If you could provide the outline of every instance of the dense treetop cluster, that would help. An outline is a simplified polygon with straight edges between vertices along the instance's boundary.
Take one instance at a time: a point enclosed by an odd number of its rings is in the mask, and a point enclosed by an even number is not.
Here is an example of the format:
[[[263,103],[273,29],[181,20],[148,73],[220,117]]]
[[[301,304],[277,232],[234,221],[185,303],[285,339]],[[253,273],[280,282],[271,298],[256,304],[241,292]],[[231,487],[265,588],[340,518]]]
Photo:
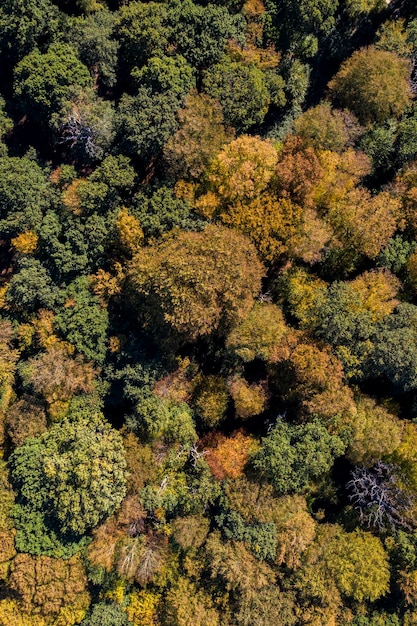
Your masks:
[[[417,11],[415,0],[130,0],[2,0],[0,8],[0,626],[412,626],[417,624]]]

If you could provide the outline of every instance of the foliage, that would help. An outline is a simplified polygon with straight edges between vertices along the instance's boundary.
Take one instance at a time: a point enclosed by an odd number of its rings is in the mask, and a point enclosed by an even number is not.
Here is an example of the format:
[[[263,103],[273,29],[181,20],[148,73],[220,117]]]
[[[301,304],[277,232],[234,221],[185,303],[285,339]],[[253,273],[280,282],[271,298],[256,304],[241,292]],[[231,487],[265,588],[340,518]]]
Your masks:
[[[406,60],[402,59],[395,53],[370,47],[356,51],[348,60],[343,63],[341,68],[328,85],[337,101],[352,111],[358,118],[361,123],[366,124],[373,121],[381,123],[386,121],[390,117],[399,117],[410,102],[408,78],[408,64]]]
[[[79,58],[88,68],[92,76],[96,79],[98,78],[105,86],[111,87],[116,83],[116,78],[118,43],[112,36],[115,28],[115,15],[103,7],[101,10],[79,18],[73,21],[70,36],[70,41],[76,48]]]
[[[26,157],[0,157],[0,229],[4,235],[12,237],[24,231],[32,230],[37,233],[44,212],[51,201],[51,191],[49,183],[43,170],[35,161]]]
[[[59,620],[60,614],[64,615],[70,611],[74,613],[72,620],[64,622],[69,626],[75,624],[84,617],[90,601],[89,595],[86,590],[87,580],[82,563],[79,557],[73,557],[67,561],[44,556],[36,557],[20,553],[14,560],[9,581],[10,588],[17,593],[20,599],[22,610],[27,613],[37,614],[48,617],[52,615]]]
[[[25,57],[18,64],[15,69],[14,89],[16,95],[19,99],[21,107],[32,115],[37,122],[43,123],[48,122],[52,114],[58,112],[63,103],[69,100],[72,86],[83,88],[89,87],[92,83],[88,70],[78,59],[72,47],[67,44],[53,43],[44,54],[36,49]]]
[[[258,626],[413,625],[417,615],[417,347],[417,16],[414,0],[168,0],[2,0],[0,12],[0,624],[6,626]]]
[[[70,284],[63,294],[63,301],[56,317],[56,327],[75,348],[89,359],[99,362],[103,362],[106,352],[106,333],[108,322],[108,312],[100,306],[99,299],[88,290],[88,281],[86,277],[81,277]]]
[[[227,123],[241,132],[245,131],[255,125],[261,124],[268,110],[270,99],[267,80],[263,71],[254,65],[248,65],[225,57],[220,61],[204,72],[203,83],[204,92],[220,101],[222,105],[224,117]]]
[[[111,514],[120,503],[125,493],[125,462],[121,437],[99,415],[92,415],[90,419],[70,422],[66,421],[51,427],[48,432],[38,438],[28,440],[13,453],[11,461],[11,469],[13,481],[19,491],[22,503],[30,506],[56,522],[60,532],[78,535],[84,534],[85,530],[94,526],[105,516]]]
[[[81,622],[81,626],[129,626],[128,618],[125,611],[117,605],[103,602],[96,604],[92,607],[91,614]]]
[[[304,143],[316,150],[328,150],[336,152],[340,152],[348,147],[352,147],[356,139],[360,136],[362,129],[354,116],[346,110],[332,109],[329,102],[324,101],[315,107],[310,108],[294,121],[294,131],[302,138]]]
[[[250,242],[240,234],[222,227],[208,226],[202,233],[179,233],[146,250],[131,261],[130,274],[133,289],[144,298],[153,322],[169,324],[173,330],[192,340],[216,330],[224,333],[234,323],[240,320],[250,308],[254,297],[259,290],[263,269]]]
[[[179,129],[173,136],[169,138],[164,148],[164,157],[168,164],[171,171],[179,176],[190,176],[196,179],[202,174],[214,156],[218,154],[223,145],[233,138],[232,129],[225,129],[222,108],[218,101],[205,94],[192,93],[184,100],[184,107],[176,111],[179,122]]]
[[[278,494],[282,494],[300,491],[306,488],[310,481],[330,470],[335,457],[343,453],[345,446],[339,437],[330,435],[326,429],[317,422],[298,425],[293,426],[285,422],[281,418],[267,436],[263,438],[261,448],[254,456],[252,461],[254,468],[265,480],[270,481]]]

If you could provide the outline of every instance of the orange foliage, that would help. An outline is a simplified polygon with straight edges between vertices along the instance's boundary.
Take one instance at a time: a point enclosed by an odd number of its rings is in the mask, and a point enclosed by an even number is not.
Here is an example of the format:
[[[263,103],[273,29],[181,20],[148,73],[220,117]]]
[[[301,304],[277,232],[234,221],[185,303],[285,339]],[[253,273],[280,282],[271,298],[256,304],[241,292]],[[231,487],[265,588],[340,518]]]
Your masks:
[[[314,150],[309,147],[305,147],[302,141],[299,137],[291,135],[286,139],[283,147],[279,155],[279,159],[276,168],[276,179],[275,181],[278,193],[284,197],[288,197],[294,202],[299,204],[304,207],[313,205],[313,191],[322,178],[323,174],[322,166]]]
[[[25,612],[47,616],[59,614],[61,609],[71,608],[79,612],[82,619],[90,602],[90,598],[86,589],[87,585],[87,579],[80,556],[75,556],[68,560],[56,559],[44,556],[32,556],[28,554],[18,554],[12,564],[8,586],[19,595],[21,609]]]
[[[206,451],[205,458],[213,475],[219,480],[230,478],[234,479],[241,476],[253,450],[255,442],[252,437],[239,430],[229,437],[220,434],[212,435],[201,442],[211,446]]]

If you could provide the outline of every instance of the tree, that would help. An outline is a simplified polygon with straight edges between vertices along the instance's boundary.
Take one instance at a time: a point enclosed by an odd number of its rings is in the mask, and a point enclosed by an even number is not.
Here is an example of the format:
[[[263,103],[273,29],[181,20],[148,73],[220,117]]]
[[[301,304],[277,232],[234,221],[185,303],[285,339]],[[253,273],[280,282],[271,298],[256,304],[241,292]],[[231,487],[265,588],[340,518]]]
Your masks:
[[[351,247],[370,258],[374,259],[383,247],[396,231],[400,220],[400,201],[388,193],[383,191],[373,196],[364,189],[357,188],[347,193],[344,199],[330,208],[327,215],[335,233],[346,247]]]
[[[92,86],[92,80],[87,68],[77,57],[72,47],[67,44],[53,43],[44,54],[36,49],[21,60],[15,68],[14,75],[14,90],[22,110],[32,116],[36,123],[49,123],[53,113],[59,112],[62,104],[70,99],[71,89],[74,86],[85,88]]]
[[[38,232],[43,214],[49,206],[52,200],[52,189],[44,171],[35,161],[26,157],[0,157],[0,230],[5,236],[13,237],[22,232],[31,230]]]
[[[107,338],[108,314],[106,309],[101,306],[98,297],[90,292],[87,278],[81,276],[69,285],[62,295],[62,303],[55,320],[56,327],[75,348],[88,359],[102,363],[105,357],[107,346]]]
[[[336,456],[340,455],[344,452],[345,446],[340,438],[329,434],[325,427],[316,422],[292,426],[280,418],[269,434],[263,438],[261,448],[254,456],[252,460],[253,466],[263,479],[271,482],[278,494],[283,494],[300,491],[306,488],[310,481],[329,471]]]
[[[115,134],[114,109],[112,103],[98,97],[93,90],[82,89],[82,91],[76,90],[69,101],[63,103],[61,110],[53,119],[58,135],[58,143],[69,147],[82,161],[86,159],[93,162],[102,159],[112,144]]]
[[[308,206],[313,204],[313,193],[318,183],[323,179],[323,171],[318,156],[312,148],[303,146],[303,142],[299,137],[293,136],[289,136],[285,141],[282,149],[279,154],[274,185],[279,195],[286,198],[302,206]]]
[[[115,26],[116,18],[115,14],[103,7],[101,10],[82,17],[76,18],[71,25],[70,40],[76,49],[80,59],[88,68],[92,77],[100,82],[107,87],[112,87],[116,81],[116,70],[118,55],[119,44],[113,37],[115,30]]]
[[[50,41],[54,36],[60,25],[59,13],[55,5],[49,0],[34,1],[20,0],[5,0],[0,9],[0,47],[12,63],[19,60],[32,51],[38,44]]]
[[[270,141],[247,135],[242,135],[227,144],[218,154],[210,165],[206,175],[210,184],[210,189],[217,194],[222,202],[228,205],[240,200],[246,203],[256,198],[266,189],[273,176],[275,166],[278,159],[278,152]]]
[[[162,93],[169,94],[177,98],[179,103],[183,101],[190,91],[195,88],[195,78],[193,69],[181,55],[176,55],[175,57],[165,56],[152,57],[148,60],[147,64],[140,68],[134,68],[132,75],[139,88],[144,87],[151,90],[154,93]]]
[[[203,421],[204,425],[211,427],[215,426],[224,419],[230,400],[230,396],[224,379],[219,376],[210,375],[202,377],[197,383],[193,393],[194,399],[193,403],[197,416]]]
[[[353,463],[367,466],[371,466],[382,459],[387,458],[399,447],[402,439],[403,429],[400,420],[390,413],[382,406],[376,404],[370,397],[361,396],[356,399],[356,411],[352,413],[349,422],[351,433],[347,456]]]
[[[214,331],[227,332],[231,325],[241,320],[252,305],[254,296],[259,292],[263,268],[252,245],[243,235],[222,227],[209,226],[200,233],[180,232],[145,250],[132,259],[129,274],[132,289],[143,298],[149,320],[161,327],[167,324],[184,338],[191,340]]]
[[[271,15],[271,23],[268,34],[277,40],[278,49],[288,50],[297,56],[306,58],[314,56],[317,52],[320,41],[330,34],[335,25],[335,16],[339,3],[328,0],[291,0],[279,0],[275,3],[267,6]]]
[[[407,60],[401,58],[396,54],[370,46],[356,51],[348,60],[344,62],[336,75],[329,83],[329,87],[335,99],[354,113],[362,124],[385,122],[390,117],[400,117],[410,102],[410,89],[408,81],[409,65]]]
[[[126,464],[121,436],[98,415],[93,415],[88,419],[77,421],[65,421],[53,426],[44,434],[37,438],[28,440],[13,453],[10,463],[13,482],[18,490],[21,502],[55,522],[60,532],[77,536],[84,534],[88,529],[97,525],[102,518],[110,514],[118,507],[125,494],[125,472]]]
[[[382,532],[387,529],[396,530],[401,527],[408,529],[415,524],[414,513],[415,503],[414,499],[404,486],[399,474],[401,469],[389,463],[378,461],[374,467],[368,468],[356,468],[351,475],[351,479],[346,485],[350,492],[349,498],[353,504],[354,508],[358,510],[361,522],[369,527],[373,527]]]
[[[229,382],[228,386],[230,394],[233,400],[237,417],[245,420],[250,417],[259,415],[265,411],[267,405],[268,395],[265,383],[256,384],[256,383],[249,384],[245,379],[235,375]]]
[[[262,123],[268,110],[270,102],[270,97],[267,80],[263,71],[254,65],[247,65],[241,62],[232,60],[225,56],[221,61],[212,66],[203,73],[203,91],[212,97],[216,98],[222,105],[225,121],[240,132],[245,131],[254,126]]]
[[[141,225],[148,240],[156,239],[167,232],[178,228],[189,231],[199,230],[207,224],[201,217],[197,215],[188,199],[184,199],[180,197],[169,187],[160,185],[154,190],[150,190],[146,193],[140,191],[135,195],[133,211],[135,217],[139,220]]]
[[[81,622],[81,626],[130,626],[131,622],[130,622],[126,613],[123,609],[116,604],[110,604],[106,602],[101,602],[92,606],[90,614]]]
[[[221,540],[220,533],[215,531],[210,534],[205,545],[206,558],[211,577],[217,579],[224,589],[231,591],[237,598],[241,599],[258,593],[264,588],[274,584],[275,580],[275,572],[263,561],[258,560],[245,546],[244,542],[226,542]]]
[[[12,324],[8,321],[0,318],[0,443],[3,443],[3,416],[12,398],[12,392],[16,367],[19,356],[19,351],[14,348],[13,341],[14,336]]]
[[[151,89],[144,87],[139,87],[136,97],[124,94],[120,101],[117,113],[118,140],[129,155],[146,161],[160,155],[165,144],[178,128],[175,113],[181,104],[173,93],[153,93]]]
[[[357,530],[351,533],[346,533],[340,526],[325,524],[318,530],[316,542],[310,545],[304,556],[304,567],[300,573],[297,585],[303,596],[310,596],[320,602],[327,603],[337,601],[337,594],[341,593],[345,597],[361,602],[366,600],[373,601],[387,594],[389,587],[389,574],[388,557],[379,538],[374,537],[371,533]]]
[[[245,22],[239,14],[232,14],[224,7],[209,3],[204,6],[194,3],[190,0],[171,0],[169,7],[169,18],[171,29],[171,37],[180,51],[193,67],[204,69],[220,61],[226,47],[228,40],[233,39],[243,43]]]
[[[20,372],[25,384],[31,386],[35,392],[42,395],[48,404],[50,416],[62,417],[62,412],[66,412],[69,401],[74,394],[87,393],[92,391],[96,373],[91,363],[87,363],[79,356],[72,358],[61,344],[57,343],[49,346],[46,351],[39,354],[35,357],[30,358],[26,363],[22,363]]]
[[[220,622],[220,618],[209,595],[201,588],[199,588],[188,579],[180,576],[173,587],[168,591],[164,605],[164,618],[171,624],[177,626],[219,626]]]
[[[115,31],[120,44],[120,55],[129,70],[134,66],[140,67],[152,56],[156,56],[164,53],[168,45],[168,38],[169,34],[167,6],[156,2],[145,3],[134,1],[121,7],[115,27]]]
[[[18,262],[16,272],[12,277],[8,285],[6,296],[6,302],[13,308],[32,312],[42,307],[53,308],[57,300],[58,293],[58,289],[47,270],[40,261],[32,257],[27,258],[23,257]]]
[[[42,434],[47,430],[46,413],[42,402],[33,397],[27,395],[11,405],[7,412],[6,424],[7,432],[14,446],[19,447],[26,439],[36,437]]]
[[[391,382],[396,389],[402,392],[417,388],[417,351],[415,345],[415,323],[417,308],[413,304],[403,303],[396,308],[394,313],[381,322],[375,332],[373,339],[373,349],[370,355],[369,368],[371,376],[383,376]]]
[[[242,431],[236,431],[230,438],[220,434],[208,438],[207,442],[210,446],[206,451],[205,457],[212,473],[218,480],[222,480],[226,478],[237,478],[242,476],[245,467],[249,461],[251,450],[255,448],[253,438],[247,435]]]
[[[196,442],[197,437],[191,411],[186,403],[175,403],[159,398],[155,394],[144,392],[141,400],[137,403],[134,413],[129,417],[128,422],[131,429],[152,440],[160,439],[169,444],[176,442],[180,443],[188,449]]]
[[[318,105],[309,109],[294,121],[294,132],[301,137],[305,145],[317,150],[328,150],[336,152],[341,152],[348,147],[352,147],[357,139],[363,131],[355,117],[350,112],[345,110],[333,109],[329,102],[324,101]]]
[[[362,376],[368,372],[368,361],[373,349],[385,350],[385,346],[381,345],[379,336],[375,346],[377,323],[382,321],[386,317],[390,319],[390,315],[398,303],[395,297],[399,284],[394,276],[386,272],[370,271],[350,282],[335,282],[328,288],[326,300],[319,307],[316,311],[318,326],[316,331],[318,336],[333,346],[344,367],[347,376]]]
[[[249,362],[259,358],[267,362],[275,362],[287,358],[291,349],[296,341],[296,335],[286,323],[281,308],[274,304],[266,302],[257,302],[242,322],[232,330],[226,341],[226,346],[236,354],[245,362]]]
[[[78,556],[74,557],[67,561],[44,556],[36,557],[25,554],[19,554],[13,561],[9,583],[10,589],[18,594],[22,610],[26,613],[48,618],[65,619],[64,626],[71,626],[77,623],[84,617],[90,602],[90,597],[86,589],[87,585],[87,580],[81,560]]]
[[[224,121],[222,107],[218,101],[205,94],[191,92],[184,102],[184,107],[176,111],[179,123],[179,129],[173,136],[169,138],[164,148],[164,157],[169,166],[170,171],[179,176],[198,178],[224,145],[233,139],[233,131],[224,127]]]

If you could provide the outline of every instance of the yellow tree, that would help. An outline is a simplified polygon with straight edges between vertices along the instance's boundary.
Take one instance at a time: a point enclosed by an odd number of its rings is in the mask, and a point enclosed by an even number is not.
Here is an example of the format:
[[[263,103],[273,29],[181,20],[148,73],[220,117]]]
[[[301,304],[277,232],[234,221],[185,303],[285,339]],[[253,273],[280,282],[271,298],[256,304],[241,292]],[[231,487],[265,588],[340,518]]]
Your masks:
[[[369,46],[354,52],[352,56],[344,62],[338,72],[328,85],[334,98],[343,106],[351,110],[358,118],[361,123],[366,124],[374,122],[382,123],[391,117],[399,117],[410,103],[409,66],[408,60],[402,58],[395,53]]]
[[[189,341],[216,331],[224,333],[243,318],[253,305],[255,295],[259,293],[264,269],[257,257],[256,250],[247,238],[235,231],[222,227],[211,225],[201,232],[179,232],[144,250],[132,259],[130,267],[130,284],[134,292],[141,298],[148,322],[166,330],[170,328]]]
[[[381,192],[373,197],[366,189],[356,188],[349,192],[340,200],[329,206],[327,216],[336,235],[344,246],[353,248],[360,253],[370,258],[374,259],[396,230],[399,224],[401,204],[399,200],[387,192]]]
[[[274,173],[274,169],[278,159],[278,154],[271,141],[248,135],[243,135],[226,145],[212,162],[206,174],[211,190],[219,197],[221,202],[228,204],[238,201],[247,202],[255,198],[266,189]]]

